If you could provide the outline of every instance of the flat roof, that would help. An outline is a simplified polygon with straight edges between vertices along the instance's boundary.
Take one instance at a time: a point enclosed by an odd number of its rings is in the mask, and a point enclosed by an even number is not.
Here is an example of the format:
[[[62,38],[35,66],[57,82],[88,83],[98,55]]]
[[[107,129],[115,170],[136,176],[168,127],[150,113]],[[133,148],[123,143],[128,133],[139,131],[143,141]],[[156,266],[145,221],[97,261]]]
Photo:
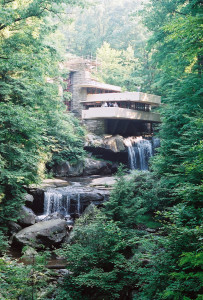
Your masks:
[[[112,85],[99,82],[91,80],[92,81],[87,81],[82,83],[78,85],[77,86],[85,88],[89,88],[100,89],[111,91],[117,92],[121,92],[121,87]]]

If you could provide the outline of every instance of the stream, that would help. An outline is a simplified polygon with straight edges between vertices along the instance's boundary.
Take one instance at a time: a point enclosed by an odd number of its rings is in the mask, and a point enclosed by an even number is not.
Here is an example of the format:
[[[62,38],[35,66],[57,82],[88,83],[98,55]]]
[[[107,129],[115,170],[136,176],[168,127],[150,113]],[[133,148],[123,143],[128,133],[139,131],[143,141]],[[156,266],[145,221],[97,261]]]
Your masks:
[[[26,229],[33,231],[34,226],[44,231],[41,227],[45,226],[46,222],[51,222],[51,224],[58,220],[62,220],[70,230],[74,224],[74,220],[80,216],[90,204],[100,207],[108,200],[116,178],[112,176],[91,175],[89,176],[47,179],[39,186],[32,187],[29,192],[34,198],[33,202],[28,207],[32,209],[36,216],[35,223],[34,225],[25,225],[23,230],[19,231],[22,232]],[[135,170],[148,171],[150,158],[154,155],[159,144],[159,139],[144,139],[141,137],[131,137],[124,140],[128,155],[128,162],[130,170]],[[57,258],[53,256],[49,263],[51,268],[58,265],[64,265],[64,262],[60,262]],[[20,255],[19,249],[16,248],[9,250],[12,257],[19,259]],[[36,238],[40,240],[44,233],[41,234],[37,229],[35,234]],[[53,238],[51,236],[47,236],[46,241]],[[20,238],[23,240],[24,236]]]
[[[40,221],[48,218],[47,217],[56,213],[67,220],[75,219],[81,215],[88,206],[92,203],[99,206],[109,199],[110,190],[114,182],[114,178],[111,176],[106,177],[97,175],[92,175],[87,177],[83,177],[61,178],[63,183],[54,185],[48,182],[42,189],[43,199],[38,197],[35,200],[32,208],[39,217]],[[159,139],[155,138],[147,139],[140,137],[130,137],[123,140],[127,149],[129,169],[133,170],[148,171],[150,158],[155,154],[156,149],[159,145]]]

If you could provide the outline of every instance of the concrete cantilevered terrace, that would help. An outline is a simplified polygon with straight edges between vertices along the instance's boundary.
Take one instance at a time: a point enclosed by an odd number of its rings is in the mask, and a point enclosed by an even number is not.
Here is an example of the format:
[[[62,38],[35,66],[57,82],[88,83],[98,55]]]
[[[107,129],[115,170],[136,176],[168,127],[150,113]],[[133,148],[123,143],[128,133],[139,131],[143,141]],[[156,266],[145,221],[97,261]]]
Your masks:
[[[87,103],[110,102],[120,102],[124,101],[141,103],[145,104],[149,104],[152,106],[156,106],[161,104],[161,97],[156,95],[139,92],[122,92],[118,93],[114,93],[88,94],[86,99],[85,101],[81,101],[81,103]]]
[[[123,108],[115,107],[92,107],[94,108],[90,108],[87,110],[83,110],[82,113],[82,119],[88,120],[89,119],[95,120],[98,119],[121,119],[136,120],[148,122],[152,122],[156,123],[160,122],[160,115],[157,113],[142,111],[135,110]]]

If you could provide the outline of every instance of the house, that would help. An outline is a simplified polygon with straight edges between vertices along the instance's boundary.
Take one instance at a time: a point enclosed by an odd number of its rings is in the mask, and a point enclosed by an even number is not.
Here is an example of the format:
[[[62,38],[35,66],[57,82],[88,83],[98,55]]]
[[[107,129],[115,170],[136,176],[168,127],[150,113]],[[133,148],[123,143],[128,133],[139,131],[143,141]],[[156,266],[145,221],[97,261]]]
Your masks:
[[[92,70],[97,67],[97,62],[92,60],[79,58],[67,62],[66,65],[70,72],[67,82],[67,89],[65,90],[72,92],[72,100],[68,104],[68,108],[77,118],[81,119],[89,131],[97,135],[104,134],[119,134],[125,136],[136,135],[151,134],[153,129],[153,124],[160,123],[160,115],[153,109],[161,104],[161,96],[143,93],[139,91],[135,92],[122,92],[121,87],[103,83],[93,79]]]

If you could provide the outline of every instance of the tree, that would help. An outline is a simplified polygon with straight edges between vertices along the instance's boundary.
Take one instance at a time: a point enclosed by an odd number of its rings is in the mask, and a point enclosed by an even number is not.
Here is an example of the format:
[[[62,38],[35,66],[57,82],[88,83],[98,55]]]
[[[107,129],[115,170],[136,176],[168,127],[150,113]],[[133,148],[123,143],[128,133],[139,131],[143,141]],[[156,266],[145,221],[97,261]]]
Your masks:
[[[168,190],[168,200],[164,205],[164,211],[158,214],[163,217],[164,231],[164,237],[152,239],[145,237],[141,243],[141,247],[145,246],[145,254],[150,258],[147,266],[138,270],[140,291],[136,299],[201,299],[202,295],[200,290],[201,282],[199,275],[200,270],[198,260],[201,255],[200,239],[201,229],[200,225],[202,220],[200,202],[202,195],[202,155],[200,154],[202,146],[202,119],[201,112],[202,108],[201,95],[201,68],[200,23],[201,5],[200,1],[163,1],[159,3],[155,1],[151,1],[144,13],[146,26],[153,31],[149,44],[153,52],[152,61],[158,66],[153,86],[154,91],[162,92],[164,105],[161,110],[162,120],[159,135],[161,139],[161,145],[158,155],[153,159],[152,168],[159,181],[159,185]],[[149,242],[152,248],[152,252],[149,248]],[[139,250],[135,256],[140,255]]]
[[[134,49],[130,46],[125,50],[120,50],[112,49],[108,43],[104,42],[101,48],[97,49],[97,58],[101,66],[101,70],[96,74],[99,79],[110,84],[118,85],[125,89],[131,90],[135,89],[135,85],[134,78],[132,78],[132,73],[135,68],[136,64],[136,60],[134,56]],[[138,80],[137,85],[138,86],[140,82]]]
[[[139,10],[141,6],[141,1],[118,0],[118,1],[114,0],[110,2],[105,0],[101,0],[96,3],[93,2],[86,10],[77,9],[73,10],[73,14],[76,20],[70,25],[68,32],[66,29],[67,47],[68,51],[75,54],[84,56],[91,55],[95,56],[97,49],[101,47],[105,42],[110,44],[111,48],[118,50],[126,50],[130,46],[134,47],[135,45],[139,48],[146,39],[147,34],[140,21],[140,17],[132,18],[131,14],[135,9]],[[65,28],[63,28],[64,32]]]
[[[153,66],[150,61],[151,56],[146,46],[147,39],[150,34],[142,24],[139,12],[142,6],[142,1],[114,0],[110,2],[105,0],[101,0],[97,3],[85,10],[77,9],[72,12],[76,20],[68,26],[68,31],[66,25],[62,28],[67,40],[67,51],[78,55],[79,56],[97,57],[99,62],[98,66],[99,74],[99,79],[104,81],[110,84],[121,85],[123,89],[135,91],[137,86],[141,86],[143,91],[150,92],[154,71]]]
[[[50,295],[54,295],[55,286],[54,284],[50,285],[49,282],[55,280],[55,274],[46,267],[47,262],[50,257],[50,254],[47,250],[42,253],[38,253],[32,248],[27,247],[23,250],[25,255],[22,257],[27,264],[18,261],[10,258],[6,255],[0,258],[0,274],[1,290],[0,294],[2,300],[5,299],[16,300],[14,299],[22,298],[26,300],[35,299],[48,299]]]
[[[39,182],[45,172],[45,163],[51,159],[53,154],[53,161],[60,161],[67,160],[72,161],[80,159],[84,155],[82,138],[84,134],[78,122],[70,115],[65,115],[65,107],[58,92],[58,87],[60,75],[59,63],[62,59],[60,50],[56,42],[58,35],[56,30],[58,19],[56,15],[65,11],[68,5],[74,5],[75,1],[17,1],[0,1],[0,43],[1,47],[0,58],[0,110],[1,114],[0,127],[0,156],[1,160],[0,167],[0,197],[1,201],[0,220],[1,226],[5,227],[8,220],[16,219],[20,207],[24,201],[23,194],[27,185]],[[51,84],[49,78],[53,79]]]
[[[114,220],[122,230],[128,232],[132,229],[137,229],[140,224],[146,227],[157,228],[161,225],[158,221],[154,219],[155,213],[158,209],[162,210],[165,206],[165,202],[170,196],[169,192],[164,187],[160,185],[159,178],[153,174],[139,171],[134,173],[130,175],[123,175],[125,174],[123,169],[120,167],[117,174],[116,183],[111,193],[109,201],[104,204],[104,208],[103,210],[105,214],[110,220]],[[132,232],[135,234],[135,231]]]
[[[69,273],[64,280],[63,284],[59,290],[57,299],[126,299],[134,285],[136,280],[134,276],[134,266],[127,259],[125,255],[125,250],[128,246],[123,238],[121,231],[115,222],[106,219],[106,217],[99,210],[92,206],[91,209],[82,217],[77,221],[72,234],[70,244],[65,244],[61,250],[57,251],[58,253],[67,259]]]

